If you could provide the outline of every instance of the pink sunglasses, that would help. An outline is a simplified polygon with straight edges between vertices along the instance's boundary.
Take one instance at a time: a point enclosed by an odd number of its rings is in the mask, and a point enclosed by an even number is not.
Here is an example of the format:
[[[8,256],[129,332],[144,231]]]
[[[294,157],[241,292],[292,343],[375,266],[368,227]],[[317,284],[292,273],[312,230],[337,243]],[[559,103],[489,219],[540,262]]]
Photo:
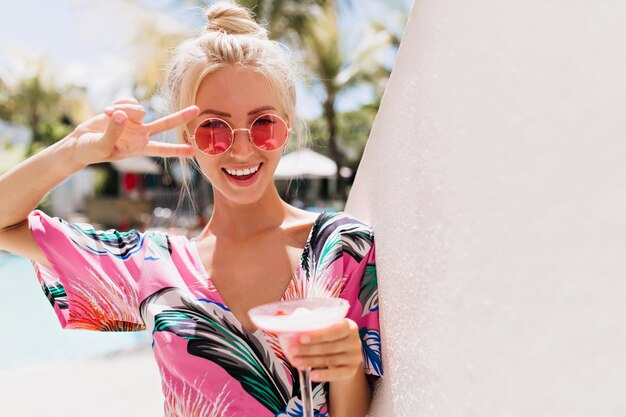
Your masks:
[[[234,141],[234,136],[236,131],[247,131],[250,141],[259,149],[263,151],[274,151],[280,149],[287,141],[288,137],[292,130],[282,118],[274,114],[263,114],[255,119],[248,128],[233,129],[229,123],[222,119],[214,117],[207,118],[198,124],[192,136],[185,125],[186,133],[190,135],[190,140],[199,150],[205,154],[214,156],[222,154],[230,149]]]

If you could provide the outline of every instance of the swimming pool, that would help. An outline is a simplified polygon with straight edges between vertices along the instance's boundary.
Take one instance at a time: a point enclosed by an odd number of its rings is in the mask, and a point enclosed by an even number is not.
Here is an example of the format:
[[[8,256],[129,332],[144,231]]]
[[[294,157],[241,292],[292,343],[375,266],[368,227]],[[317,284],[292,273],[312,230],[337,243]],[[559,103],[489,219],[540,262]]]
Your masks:
[[[143,345],[149,346],[149,338],[146,332],[122,333],[102,333],[78,330],[63,330],[57,320],[55,313],[40,287],[31,264],[27,259],[0,252],[0,286],[2,293],[0,308],[0,370],[28,367],[44,363],[107,354]]]

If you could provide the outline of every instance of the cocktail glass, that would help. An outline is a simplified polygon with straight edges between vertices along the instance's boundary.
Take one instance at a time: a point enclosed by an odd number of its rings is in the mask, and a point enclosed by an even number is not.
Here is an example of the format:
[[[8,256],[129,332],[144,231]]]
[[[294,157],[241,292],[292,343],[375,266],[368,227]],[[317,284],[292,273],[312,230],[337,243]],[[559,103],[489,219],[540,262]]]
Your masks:
[[[260,329],[277,334],[282,350],[287,351],[290,341],[294,338],[306,333],[311,332],[329,327],[343,320],[349,309],[349,302],[339,298],[310,298],[276,302],[255,307],[248,312],[251,321]],[[301,389],[301,398],[303,406],[303,417],[314,417],[313,412],[310,374],[312,369],[310,367],[303,370],[298,369]]]

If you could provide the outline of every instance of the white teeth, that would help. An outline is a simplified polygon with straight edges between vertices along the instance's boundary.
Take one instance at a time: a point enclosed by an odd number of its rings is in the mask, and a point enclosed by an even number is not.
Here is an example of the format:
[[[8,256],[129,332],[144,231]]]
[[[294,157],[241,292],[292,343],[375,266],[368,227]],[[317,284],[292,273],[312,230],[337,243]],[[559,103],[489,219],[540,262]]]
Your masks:
[[[254,173],[257,172],[260,167],[260,163],[258,166],[241,170],[233,170],[225,169],[228,174],[235,176],[240,176],[249,175]]]

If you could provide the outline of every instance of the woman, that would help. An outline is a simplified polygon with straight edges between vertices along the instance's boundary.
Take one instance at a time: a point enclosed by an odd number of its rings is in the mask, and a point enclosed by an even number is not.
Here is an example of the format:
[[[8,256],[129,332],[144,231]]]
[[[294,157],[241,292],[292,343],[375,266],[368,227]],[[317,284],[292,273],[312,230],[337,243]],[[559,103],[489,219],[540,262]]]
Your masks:
[[[373,233],[366,225],[343,213],[314,214],[292,207],[280,199],[272,177],[297,119],[295,115],[295,83],[289,59],[279,45],[267,39],[267,32],[253,21],[248,10],[229,3],[219,3],[207,10],[208,26],[203,34],[182,44],[176,52],[165,89],[176,112],[155,122],[144,124],[144,109],[133,99],[119,100],[101,114],[77,127],[71,135],[30,158],[0,178],[0,231],[0,248],[31,258],[44,290],[63,327],[108,331],[149,330],[153,336],[153,351],[161,372],[166,416],[301,416],[297,367],[313,367],[313,398],[316,415],[339,417],[365,416],[371,399],[371,382],[382,375]],[[96,231],[88,224],[71,224],[33,209],[47,192],[70,175],[90,164],[138,155],[192,158],[214,189],[214,209],[209,223],[196,239],[148,231]],[[250,308],[269,302],[310,297],[342,297],[352,304],[346,319],[336,326],[308,334],[283,352],[275,335],[256,329],[246,314]],[[148,136],[177,127],[181,143],[173,145],[150,141]]]

